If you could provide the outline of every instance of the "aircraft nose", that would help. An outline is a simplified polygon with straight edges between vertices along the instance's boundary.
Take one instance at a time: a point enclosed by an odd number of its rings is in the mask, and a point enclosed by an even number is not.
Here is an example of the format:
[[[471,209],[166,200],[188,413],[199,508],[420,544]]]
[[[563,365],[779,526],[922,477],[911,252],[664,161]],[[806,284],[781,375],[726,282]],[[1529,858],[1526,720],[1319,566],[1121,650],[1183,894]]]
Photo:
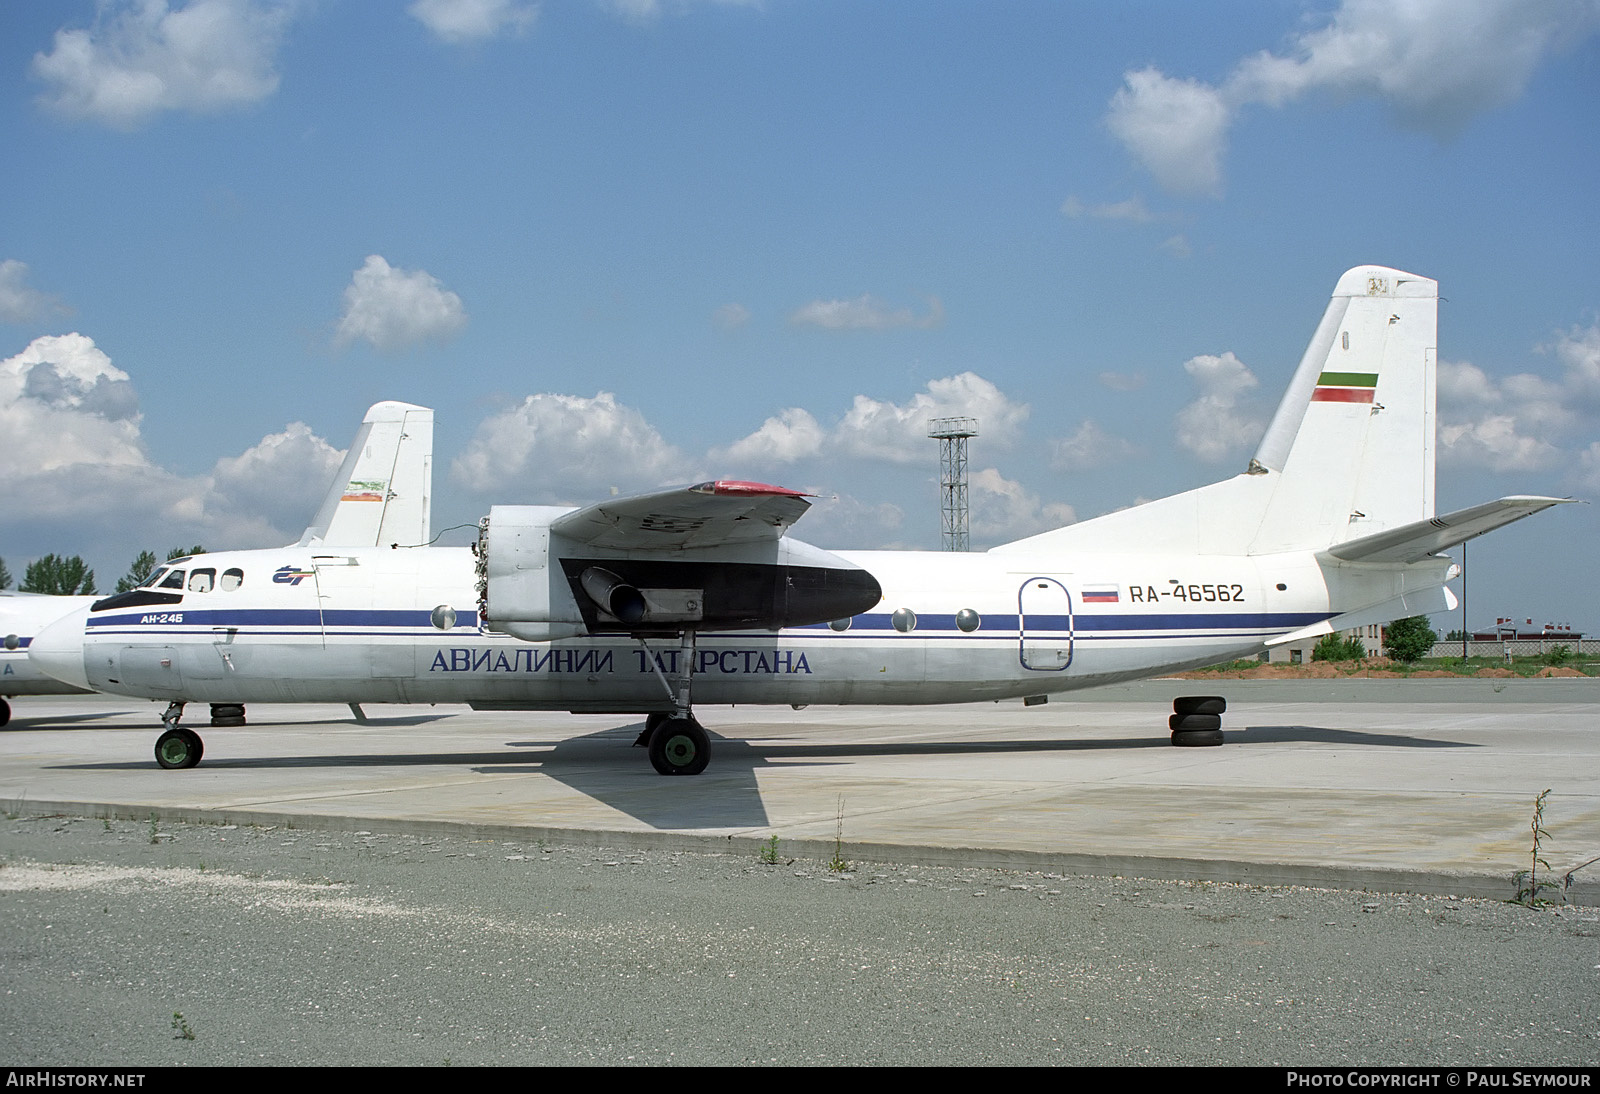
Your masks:
[[[43,672],[60,681],[89,690],[85,661],[84,635],[89,608],[83,608],[66,615],[43,628],[33,639],[28,648],[29,661]]]

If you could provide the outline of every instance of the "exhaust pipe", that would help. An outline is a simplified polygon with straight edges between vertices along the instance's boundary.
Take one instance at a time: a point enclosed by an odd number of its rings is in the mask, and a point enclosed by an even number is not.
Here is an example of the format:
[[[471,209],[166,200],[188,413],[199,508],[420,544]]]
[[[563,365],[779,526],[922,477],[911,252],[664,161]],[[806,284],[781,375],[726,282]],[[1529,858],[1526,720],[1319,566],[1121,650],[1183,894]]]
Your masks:
[[[646,601],[638,588],[624,581],[620,576],[599,567],[589,567],[580,574],[580,583],[585,593],[603,610],[623,623],[631,625],[641,622],[647,614]]]

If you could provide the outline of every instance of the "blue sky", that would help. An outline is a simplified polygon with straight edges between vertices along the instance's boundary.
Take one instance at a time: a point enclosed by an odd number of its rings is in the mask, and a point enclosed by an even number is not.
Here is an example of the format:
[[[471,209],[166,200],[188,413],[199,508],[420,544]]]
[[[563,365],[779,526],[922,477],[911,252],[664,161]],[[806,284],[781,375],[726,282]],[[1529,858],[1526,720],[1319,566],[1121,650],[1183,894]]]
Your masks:
[[[85,554],[108,587],[140,546],[270,547],[305,526],[366,406],[389,397],[437,408],[435,528],[476,519],[493,503],[567,502],[715,476],[763,479],[827,494],[796,532],[824,547],[938,546],[937,445],[923,436],[929,416],[973,413],[973,542],[985,546],[1225,477],[1242,469],[1342,270],[1370,261],[1440,280],[1441,509],[1515,492],[1600,497],[1600,1],[1440,0],[1186,4],[620,0],[609,2],[199,0],[0,7],[0,136],[11,160],[0,194],[0,546],[13,575],[44,551]],[[1479,540],[1471,553],[1473,625],[1511,614],[1600,632],[1600,597],[1589,578],[1600,515],[1574,505]]]

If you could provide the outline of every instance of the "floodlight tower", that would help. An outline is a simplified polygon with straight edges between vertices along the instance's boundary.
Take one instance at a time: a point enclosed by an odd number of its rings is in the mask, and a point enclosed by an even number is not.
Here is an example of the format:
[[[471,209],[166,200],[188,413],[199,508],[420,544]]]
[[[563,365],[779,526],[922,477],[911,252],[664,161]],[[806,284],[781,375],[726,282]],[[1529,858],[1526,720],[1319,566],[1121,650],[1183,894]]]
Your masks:
[[[978,420],[968,417],[930,419],[928,436],[941,441],[941,479],[943,524],[942,549],[948,551],[967,551],[969,547],[968,520],[967,439],[978,435]]]

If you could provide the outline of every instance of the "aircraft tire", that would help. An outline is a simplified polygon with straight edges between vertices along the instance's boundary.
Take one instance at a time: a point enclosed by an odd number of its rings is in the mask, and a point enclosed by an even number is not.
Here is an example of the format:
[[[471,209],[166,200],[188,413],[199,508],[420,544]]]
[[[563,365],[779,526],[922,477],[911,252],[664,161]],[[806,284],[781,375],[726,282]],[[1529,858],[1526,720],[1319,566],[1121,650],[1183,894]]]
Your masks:
[[[244,704],[210,704],[211,719],[210,724],[214,727],[234,727],[246,725]]]
[[[1175,713],[1181,715],[1203,714],[1210,715],[1220,715],[1226,712],[1226,701],[1224,697],[1216,696],[1182,696],[1174,699],[1173,706]]]
[[[1198,747],[1219,746],[1224,743],[1223,734],[1219,728],[1215,730],[1186,730],[1173,732],[1171,742],[1174,746],[1185,747]]]
[[[158,765],[166,769],[185,769],[194,767],[200,762],[203,752],[203,743],[199,735],[185,728],[173,728],[163,733],[157,740],[154,751]]]
[[[1169,729],[1174,732],[1189,731],[1208,731],[1221,730],[1221,716],[1213,713],[1175,713],[1169,717]]]
[[[704,771],[710,759],[709,739],[704,729],[693,718],[670,717],[650,736],[649,755],[652,765],[659,774],[666,776],[688,776],[697,775]]]
[[[0,699],[0,726],[8,725],[11,715],[11,709],[7,701]]]

